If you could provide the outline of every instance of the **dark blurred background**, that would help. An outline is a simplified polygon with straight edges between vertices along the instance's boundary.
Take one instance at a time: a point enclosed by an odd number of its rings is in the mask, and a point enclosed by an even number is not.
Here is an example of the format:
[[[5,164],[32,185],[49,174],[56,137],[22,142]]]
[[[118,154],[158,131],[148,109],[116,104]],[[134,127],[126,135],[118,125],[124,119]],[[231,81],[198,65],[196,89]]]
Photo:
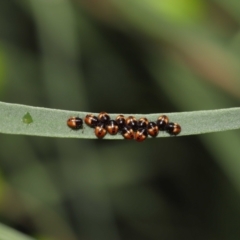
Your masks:
[[[238,107],[240,98],[240,63],[240,2],[232,0],[227,1],[179,0],[160,1],[134,0],[1,0],[0,5],[0,93],[1,101],[44,107],[79,111],[119,113],[162,113]],[[141,143],[126,141],[60,139],[37,137],[1,135],[0,160],[0,221],[41,240],[161,240],[212,239],[240,240],[240,147],[240,131],[230,131],[199,136],[151,139]]]

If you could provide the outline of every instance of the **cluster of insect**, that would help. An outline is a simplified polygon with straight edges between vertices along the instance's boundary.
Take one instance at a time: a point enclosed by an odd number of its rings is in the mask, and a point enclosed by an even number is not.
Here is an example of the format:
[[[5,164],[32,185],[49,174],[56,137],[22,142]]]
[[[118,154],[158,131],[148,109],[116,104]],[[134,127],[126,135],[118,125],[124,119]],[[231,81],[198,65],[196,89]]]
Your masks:
[[[100,112],[98,116],[91,114],[87,114],[84,120],[85,124],[92,128],[94,128],[94,132],[97,138],[103,138],[107,133],[111,135],[121,134],[125,139],[133,139],[139,142],[144,141],[148,136],[155,137],[159,134],[159,131],[165,131],[171,135],[178,135],[181,131],[181,126],[177,123],[170,122],[168,117],[165,115],[160,115],[156,121],[148,121],[148,119],[143,117],[137,120],[134,116],[125,117],[124,115],[118,115],[115,120],[111,119],[109,115],[105,112]],[[72,117],[67,120],[67,126],[74,130],[78,130],[83,128],[83,120],[78,117]]]

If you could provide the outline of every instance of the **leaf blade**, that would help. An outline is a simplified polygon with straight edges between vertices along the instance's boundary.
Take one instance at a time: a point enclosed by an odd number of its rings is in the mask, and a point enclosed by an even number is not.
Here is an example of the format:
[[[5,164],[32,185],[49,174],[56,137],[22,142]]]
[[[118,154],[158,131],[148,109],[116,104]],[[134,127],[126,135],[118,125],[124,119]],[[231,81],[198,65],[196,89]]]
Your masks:
[[[0,112],[1,116],[0,121],[0,132],[7,134],[16,134],[36,136],[71,138],[96,139],[96,137],[93,130],[84,124],[83,130],[75,131],[68,128],[66,124],[67,119],[72,116],[77,116],[84,119],[84,118],[88,112],[82,112],[63,110],[45,108],[0,102]],[[165,114],[169,117],[171,122],[176,122],[180,124],[182,128],[182,132],[179,136],[193,135],[214,132],[238,129],[240,128],[240,108],[229,108],[223,109],[201,111],[170,113],[137,114],[122,114],[126,116],[134,115],[136,118],[145,117],[151,121],[155,121],[161,115]],[[21,119],[29,112],[33,122],[27,124]],[[115,136],[108,135],[103,139],[123,139],[120,134]],[[160,132],[158,137],[168,137],[169,135],[164,132]],[[109,114],[111,118],[115,118],[119,114],[113,113],[115,114]]]

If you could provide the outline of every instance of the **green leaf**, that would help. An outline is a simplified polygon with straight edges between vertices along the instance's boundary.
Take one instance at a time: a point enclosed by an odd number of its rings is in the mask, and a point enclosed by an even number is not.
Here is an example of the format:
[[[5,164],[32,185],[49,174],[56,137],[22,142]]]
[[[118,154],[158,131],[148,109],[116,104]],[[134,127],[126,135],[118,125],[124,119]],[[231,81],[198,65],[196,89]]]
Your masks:
[[[83,129],[76,131],[69,128],[66,124],[67,119],[72,116],[77,116],[84,119],[87,113],[88,112],[80,112],[63,110],[51,109],[15,104],[6,103],[0,102],[0,112],[1,116],[0,121],[0,132],[8,134],[19,134],[37,136],[55,137],[76,138],[96,139],[93,129],[84,124]],[[169,117],[171,122],[176,122],[180,124],[182,128],[182,131],[179,136],[190,135],[238,129],[240,128],[240,108],[230,108],[224,109],[174,113],[139,114],[123,114],[126,116],[134,115],[136,118],[145,117],[154,122],[160,115],[165,114]],[[120,134],[115,136],[108,135],[103,139],[123,139]],[[160,132],[158,137],[167,137],[170,135],[164,132]],[[111,118],[115,118],[119,114],[109,114]]]
[[[134,0],[122,1],[118,3],[122,10],[127,13],[132,17],[134,14],[141,22],[141,18],[144,21],[149,21],[152,17],[156,22],[156,19],[163,20],[177,24],[184,23],[192,23],[202,16],[205,9],[205,5],[203,1],[197,0],[181,0],[161,1],[155,0],[149,1],[145,0],[141,1]]]
[[[17,231],[0,223],[0,240],[35,240],[32,238],[28,237],[28,236]]]

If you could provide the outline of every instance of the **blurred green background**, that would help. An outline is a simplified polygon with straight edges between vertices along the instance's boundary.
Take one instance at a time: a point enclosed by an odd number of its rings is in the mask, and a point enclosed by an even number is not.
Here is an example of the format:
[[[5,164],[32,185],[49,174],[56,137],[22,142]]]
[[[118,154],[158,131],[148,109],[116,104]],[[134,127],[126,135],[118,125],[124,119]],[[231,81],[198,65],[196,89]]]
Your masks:
[[[70,110],[95,112],[106,111],[110,113],[162,113],[238,107],[240,99],[240,2],[232,0],[172,0],[166,1],[148,0],[86,0],[9,0],[0,2],[0,101],[37,106]],[[240,131],[230,131],[199,136],[151,139],[144,142],[65,139],[2,135],[0,151],[0,221],[41,240],[137,240],[240,239]]]

